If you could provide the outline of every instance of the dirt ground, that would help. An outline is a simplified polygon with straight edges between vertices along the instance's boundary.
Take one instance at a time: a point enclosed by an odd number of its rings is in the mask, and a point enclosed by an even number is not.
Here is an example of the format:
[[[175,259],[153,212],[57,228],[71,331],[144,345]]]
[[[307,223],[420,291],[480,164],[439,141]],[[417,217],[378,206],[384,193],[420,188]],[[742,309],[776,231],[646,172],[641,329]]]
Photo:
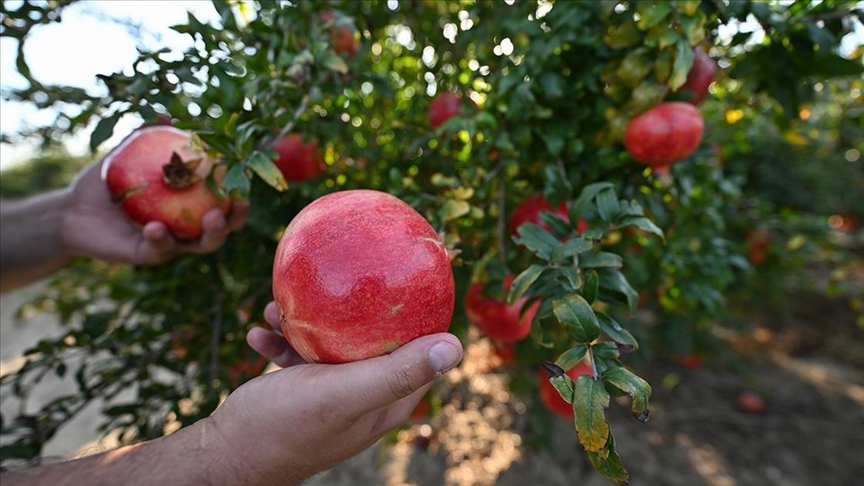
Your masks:
[[[641,424],[630,415],[627,399],[611,405],[608,417],[632,485],[742,486],[774,484],[796,486],[863,484],[864,473],[864,332],[848,299],[810,300],[790,295],[790,314],[781,326],[770,312],[753,313],[753,333],[725,335],[746,363],[747,374],[736,373],[723,363],[712,362],[691,370],[663,363],[638,371],[654,386],[649,423]],[[435,391],[444,403],[436,415],[409,426],[356,457],[309,480],[306,484],[320,486],[382,485],[453,486],[596,485],[613,484],[591,471],[568,420],[554,418],[546,427],[530,410],[538,405],[533,395],[519,397],[508,391],[509,374],[485,340],[473,335],[467,341],[464,365],[442,379]],[[15,354],[44,334],[60,329],[47,315],[16,324],[10,314],[39,287],[2,297],[2,341],[0,374],[15,368]],[[50,455],[70,457],[109,446],[94,443],[95,410],[90,410],[63,429],[48,449]],[[766,397],[766,412],[756,415],[741,413],[734,404],[739,391],[752,388]],[[541,439],[546,430],[551,447],[535,447],[531,444]],[[4,396],[4,413],[11,406]],[[50,389],[40,399],[50,399]]]

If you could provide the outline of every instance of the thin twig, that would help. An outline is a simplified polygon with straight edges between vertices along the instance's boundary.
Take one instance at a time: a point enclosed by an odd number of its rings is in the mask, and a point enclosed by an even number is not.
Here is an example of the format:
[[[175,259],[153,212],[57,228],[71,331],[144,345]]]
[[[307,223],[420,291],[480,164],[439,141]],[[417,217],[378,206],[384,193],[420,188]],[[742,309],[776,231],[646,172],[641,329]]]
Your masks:
[[[274,143],[280,140],[293,130],[293,129],[300,117],[306,110],[311,100],[311,97],[309,91],[303,95],[301,102],[295,110],[293,115],[289,121],[280,131],[274,141]]]
[[[499,257],[501,261],[506,262],[506,237],[507,233],[506,222],[506,189],[505,172],[503,168],[503,157],[499,157],[498,164],[496,169],[498,172],[498,199],[499,211],[497,223],[497,242]]]

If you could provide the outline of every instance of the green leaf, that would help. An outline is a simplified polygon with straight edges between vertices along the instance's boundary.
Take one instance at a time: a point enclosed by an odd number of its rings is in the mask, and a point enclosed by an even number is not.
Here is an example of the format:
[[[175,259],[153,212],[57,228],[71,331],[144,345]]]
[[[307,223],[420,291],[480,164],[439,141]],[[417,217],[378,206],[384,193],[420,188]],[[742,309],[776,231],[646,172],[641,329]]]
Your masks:
[[[604,386],[603,382],[586,375],[581,375],[575,382],[573,399],[574,419],[578,439],[587,451],[598,452],[606,445],[610,434],[608,424],[605,419],[605,410],[609,405],[610,397]]]
[[[439,211],[439,215],[443,221],[450,221],[461,217],[470,213],[471,205],[465,201],[453,199],[449,199],[444,204]]]
[[[251,188],[251,184],[249,176],[246,173],[244,168],[240,163],[230,168],[226,174],[222,184],[223,189],[233,198],[247,199]]]
[[[823,79],[835,77],[850,76],[859,76],[864,74],[864,65],[859,61],[855,61],[847,59],[835,54],[826,54],[828,55],[816,56],[802,65],[803,70],[802,74],[811,74],[819,77]]]
[[[637,26],[643,31],[648,30],[666,20],[671,12],[671,6],[669,2],[637,2],[635,5],[640,17]]]
[[[550,261],[555,262],[561,262],[576,255],[578,255],[591,250],[593,246],[592,242],[580,237],[574,237],[563,243],[559,243],[552,251],[550,257]]]
[[[686,39],[681,38],[676,44],[676,55],[671,76],[668,82],[669,87],[675,92],[686,82],[689,72],[693,65],[694,55],[693,51]]]
[[[563,353],[562,353],[556,361],[555,364],[560,367],[566,370],[569,370],[584,359],[588,349],[586,344],[578,344]]]
[[[563,375],[549,378],[549,381],[558,392],[562,399],[564,399],[569,404],[573,404],[574,392],[574,382],[570,377],[565,374]]]
[[[288,183],[279,169],[269,157],[258,151],[254,151],[244,163],[270,186],[281,192],[288,189]]]
[[[644,217],[638,217],[636,218],[628,218],[621,222],[622,226],[635,226],[640,229],[647,232],[654,234],[660,237],[665,241],[665,237],[662,230],[653,222],[649,219]]]
[[[560,98],[563,94],[562,77],[556,73],[551,71],[545,71],[539,75],[538,80],[540,86],[544,92],[545,95],[550,98]]]
[[[606,190],[600,192],[597,196],[597,206],[600,217],[605,221],[610,222],[618,217],[620,210],[619,202],[613,190]]]
[[[570,286],[570,290],[577,290],[582,287],[582,278],[578,269],[569,265],[568,267],[562,267],[557,270],[565,277]]]
[[[679,20],[680,24],[683,29],[688,41],[689,45],[693,46],[701,42],[705,37],[704,21],[706,20],[704,13],[698,11],[698,14],[692,17],[684,17]]]
[[[613,342],[608,341],[604,341],[592,345],[592,355],[595,359],[616,360],[620,357],[620,352],[617,345]]]
[[[508,305],[513,305],[528,289],[540,276],[548,267],[544,265],[533,264],[521,273],[513,280],[507,299]]]
[[[595,469],[603,476],[618,483],[627,484],[629,479],[629,475],[621,462],[616,450],[614,438],[610,432],[606,446],[599,451],[587,453],[590,460]]]
[[[118,112],[112,115],[102,119],[98,122],[91,135],[89,145],[91,152],[95,154],[99,146],[113,135],[114,128],[117,123],[124,113]]]
[[[651,386],[644,380],[622,366],[610,368],[603,373],[601,378],[631,396],[632,400],[631,412],[637,416],[646,410],[652,391]]]
[[[625,299],[631,311],[635,310],[638,299],[638,294],[629,283],[622,273],[616,269],[607,268],[603,268],[599,270],[600,280],[600,288],[615,293],[622,295]]]
[[[586,344],[590,343],[599,336],[599,325],[593,310],[588,302],[580,294],[572,293],[560,299],[557,299],[552,302],[553,311],[559,322],[563,325],[574,340],[578,343],[582,343]]]
[[[532,321],[531,336],[533,341],[539,345],[546,348],[551,348],[554,346],[554,342],[544,340],[544,335],[542,327],[542,320],[551,315],[551,310],[552,304],[550,300],[544,300],[538,308],[536,313]]]
[[[517,231],[519,236],[513,239],[516,244],[523,245],[535,253],[541,258],[548,260],[552,251],[560,242],[554,236],[544,229],[532,223],[524,223],[518,227]]]
[[[577,199],[571,207],[571,221],[578,221],[578,219],[574,219],[573,216],[578,216],[586,211],[585,210],[591,201],[601,192],[605,190],[614,188],[613,184],[608,182],[602,182],[600,183],[595,183],[585,186]]]
[[[327,52],[321,56],[320,65],[326,69],[341,74],[347,74],[349,71],[349,66],[342,57],[333,52]]]
[[[233,150],[229,146],[225,137],[211,132],[196,132],[196,134],[205,144],[209,150],[212,150],[224,155],[233,154]]]
[[[601,330],[611,339],[617,343],[628,346],[632,346],[636,349],[638,349],[638,343],[634,336],[633,336],[617,322],[609,316],[601,312],[595,312]]]
[[[585,272],[584,283],[582,291],[582,295],[589,304],[593,304],[596,300],[599,289],[599,277],[597,271],[593,270],[589,270],[591,271]]]
[[[591,268],[619,268],[623,266],[623,258],[615,253],[599,251],[601,252],[598,252],[587,253],[580,257],[579,266],[584,269]]]

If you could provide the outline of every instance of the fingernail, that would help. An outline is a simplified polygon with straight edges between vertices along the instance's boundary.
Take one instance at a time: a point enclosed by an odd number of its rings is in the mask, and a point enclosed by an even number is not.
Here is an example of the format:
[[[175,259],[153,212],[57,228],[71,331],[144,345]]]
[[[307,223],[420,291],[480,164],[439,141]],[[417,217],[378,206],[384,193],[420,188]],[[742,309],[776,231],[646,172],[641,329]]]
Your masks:
[[[429,362],[439,375],[447,372],[457,365],[461,358],[462,354],[458,348],[449,342],[438,342],[429,349]]]

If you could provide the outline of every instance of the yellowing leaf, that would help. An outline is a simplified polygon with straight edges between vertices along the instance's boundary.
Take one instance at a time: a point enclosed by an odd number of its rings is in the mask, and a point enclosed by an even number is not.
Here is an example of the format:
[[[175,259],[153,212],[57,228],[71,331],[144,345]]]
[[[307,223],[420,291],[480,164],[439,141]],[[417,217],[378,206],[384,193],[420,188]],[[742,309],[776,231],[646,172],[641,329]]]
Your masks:
[[[810,144],[810,140],[804,136],[797,132],[792,131],[788,131],[782,135],[786,142],[792,145],[803,147],[803,146],[807,146]]]

